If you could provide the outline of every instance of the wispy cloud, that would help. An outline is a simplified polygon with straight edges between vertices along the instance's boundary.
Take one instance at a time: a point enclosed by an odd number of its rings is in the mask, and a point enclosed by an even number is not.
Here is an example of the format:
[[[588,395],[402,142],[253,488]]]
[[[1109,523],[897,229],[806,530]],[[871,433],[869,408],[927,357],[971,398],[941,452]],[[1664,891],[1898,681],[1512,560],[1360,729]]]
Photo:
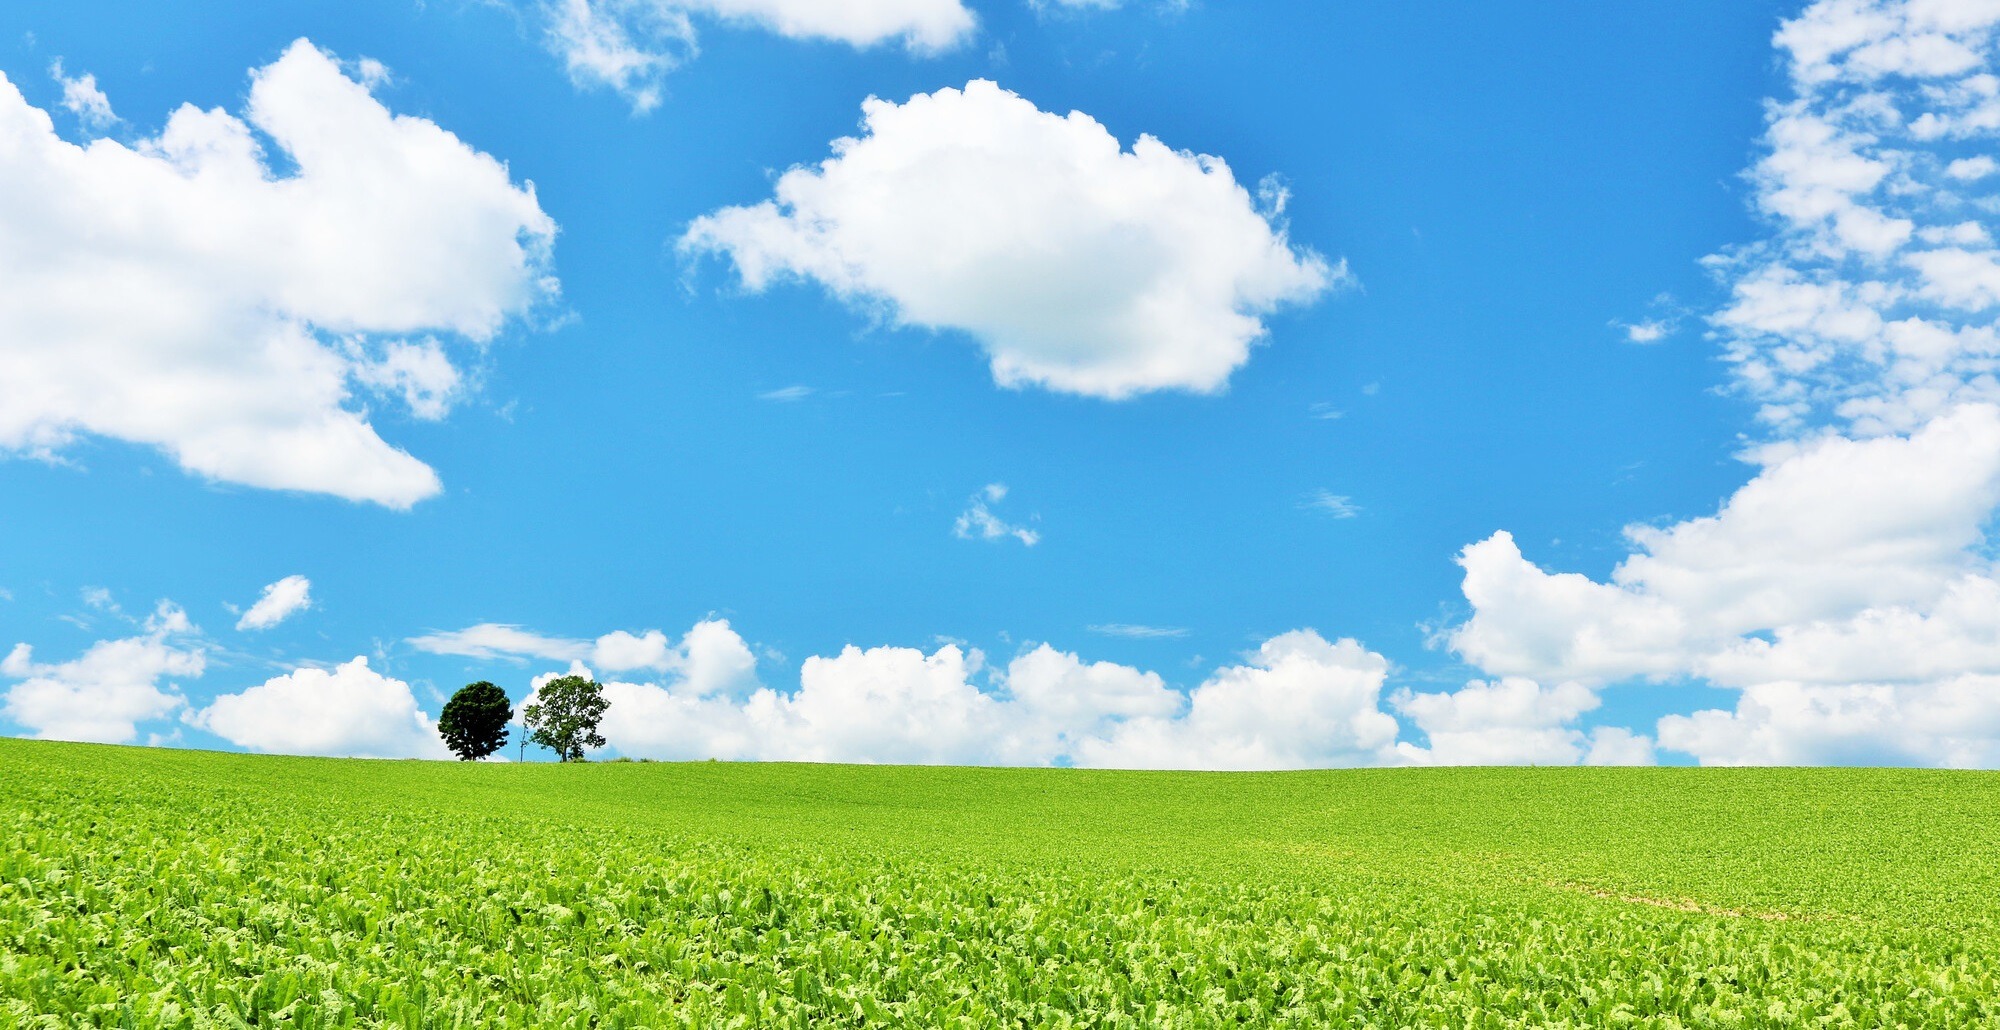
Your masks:
[[[916,54],[949,50],[974,34],[978,20],[959,0],[912,0],[898,4],[836,3],[825,0],[548,0],[539,5],[545,19],[546,46],[565,63],[572,82],[579,88],[608,88],[625,98],[637,116],[657,108],[663,97],[666,76],[699,53],[695,18],[760,27],[790,39],[836,40],[860,49],[897,41]]]
[[[1190,630],[1183,627],[1161,627],[1136,624],[1110,623],[1086,626],[1089,632],[1110,636],[1138,639],[1156,639],[1179,638],[1187,636]]]
[[[62,60],[58,58],[51,63],[50,74],[63,88],[63,106],[74,114],[85,127],[92,129],[104,129],[120,120],[113,111],[107,96],[98,86],[93,73],[87,73],[74,77],[65,76]]]
[[[1654,343],[1664,339],[1674,331],[1674,326],[1665,321],[1654,319],[1635,323],[1611,322],[1613,326],[1619,328],[1624,332],[1627,342],[1641,344]]]
[[[1303,503],[1303,507],[1322,512],[1336,519],[1350,519],[1356,517],[1362,509],[1346,495],[1336,495],[1325,489],[1320,489],[1307,496]]]
[[[462,630],[433,633],[410,638],[407,643],[419,650],[429,653],[467,657],[484,660],[503,659],[518,661],[531,657],[552,660],[578,660],[590,656],[591,646],[588,641],[548,637],[508,624],[482,623]]]
[[[759,400],[778,402],[796,402],[814,394],[816,391],[814,387],[803,385],[792,385],[757,394]]]
[[[275,626],[297,612],[311,607],[310,580],[301,575],[291,575],[264,587],[258,600],[244,613],[236,624],[238,630],[263,630]]]
[[[1610,320],[1609,325],[1621,331],[1626,342],[1641,345],[1660,342],[1676,334],[1687,312],[1670,294],[1662,293],[1655,297],[1649,306],[1649,315],[1637,321],[1629,322],[1617,319]]]
[[[954,535],[962,539],[973,539],[995,541],[1012,538],[1029,547],[1035,546],[1040,540],[1039,532],[1024,526],[1008,523],[993,513],[991,507],[1004,499],[1009,491],[1003,483],[991,483],[973,495],[966,510],[959,515],[954,524]]]

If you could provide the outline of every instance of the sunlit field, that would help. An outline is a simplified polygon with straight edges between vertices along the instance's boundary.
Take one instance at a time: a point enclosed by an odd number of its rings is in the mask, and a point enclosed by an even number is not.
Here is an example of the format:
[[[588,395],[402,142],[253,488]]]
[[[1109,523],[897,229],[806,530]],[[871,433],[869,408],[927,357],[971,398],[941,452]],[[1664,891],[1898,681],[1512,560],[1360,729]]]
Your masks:
[[[718,764],[477,765],[301,759],[0,740],[0,1024],[139,1026],[1438,1026],[1974,1026],[2000,1017],[2000,775],[1879,770],[1495,769],[1206,774]]]

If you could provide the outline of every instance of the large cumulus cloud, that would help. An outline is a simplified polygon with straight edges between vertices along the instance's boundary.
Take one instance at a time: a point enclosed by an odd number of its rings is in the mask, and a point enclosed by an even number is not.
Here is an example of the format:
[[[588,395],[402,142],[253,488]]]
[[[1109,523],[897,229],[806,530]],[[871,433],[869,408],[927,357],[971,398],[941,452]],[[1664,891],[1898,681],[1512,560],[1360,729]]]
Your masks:
[[[1218,391],[1266,332],[1263,316],[1281,307],[1310,301],[1346,277],[1345,269],[1291,243],[1277,218],[1282,190],[1262,209],[1221,158],[1178,151],[1144,135],[1129,150],[1088,114],[1053,114],[987,80],[895,101],[867,100],[862,135],[835,141],[831,158],[783,174],[770,201],[720,210],[696,220],[680,240],[685,252],[724,254],[753,293],[784,277],[816,281],[834,295],[904,325],[963,331],[984,348],[995,382],[1110,398],[1166,389]]]
[[[59,137],[50,118],[0,76],[0,450],[52,456],[80,435],[95,434],[159,448],[192,473],[231,483],[329,494],[403,509],[440,490],[434,470],[379,435],[365,401],[393,397],[419,418],[442,418],[463,383],[448,350],[459,341],[483,342],[554,290],[547,257],[555,228],[528,185],[516,185],[505,166],[426,119],[395,115],[371,93],[381,69],[368,61],[352,76],[332,57],[302,39],[254,74],[244,115],[181,106],[158,135],[129,145],[106,138],[77,145]],[[292,166],[276,171],[273,152]]]

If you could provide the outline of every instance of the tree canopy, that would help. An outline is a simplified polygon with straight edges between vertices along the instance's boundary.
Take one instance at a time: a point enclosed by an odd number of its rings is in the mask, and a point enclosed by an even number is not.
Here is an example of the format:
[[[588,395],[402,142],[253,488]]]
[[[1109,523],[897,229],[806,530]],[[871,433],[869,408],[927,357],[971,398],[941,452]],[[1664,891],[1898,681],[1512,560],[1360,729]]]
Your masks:
[[[603,747],[607,741],[596,732],[602,716],[610,705],[598,683],[581,675],[567,675],[548,681],[537,690],[535,700],[523,709],[524,725],[530,730],[529,741],[554,751],[563,762],[583,761],[585,748]]]
[[[513,710],[505,692],[491,682],[479,681],[460,688],[445,704],[438,725],[438,731],[449,749],[465,761],[477,760],[493,754],[507,743]]]

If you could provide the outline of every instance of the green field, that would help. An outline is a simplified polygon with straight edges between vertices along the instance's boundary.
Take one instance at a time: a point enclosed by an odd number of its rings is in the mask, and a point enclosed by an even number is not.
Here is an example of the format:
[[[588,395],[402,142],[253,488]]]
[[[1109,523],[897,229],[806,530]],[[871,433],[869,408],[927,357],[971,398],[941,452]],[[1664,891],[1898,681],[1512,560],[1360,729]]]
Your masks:
[[[1916,771],[1491,769],[1205,774],[719,764],[474,765],[299,759],[0,740],[0,1025],[215,1026],[1439,1026],[1974,1026],[2000,1023],[2000,775]]]

